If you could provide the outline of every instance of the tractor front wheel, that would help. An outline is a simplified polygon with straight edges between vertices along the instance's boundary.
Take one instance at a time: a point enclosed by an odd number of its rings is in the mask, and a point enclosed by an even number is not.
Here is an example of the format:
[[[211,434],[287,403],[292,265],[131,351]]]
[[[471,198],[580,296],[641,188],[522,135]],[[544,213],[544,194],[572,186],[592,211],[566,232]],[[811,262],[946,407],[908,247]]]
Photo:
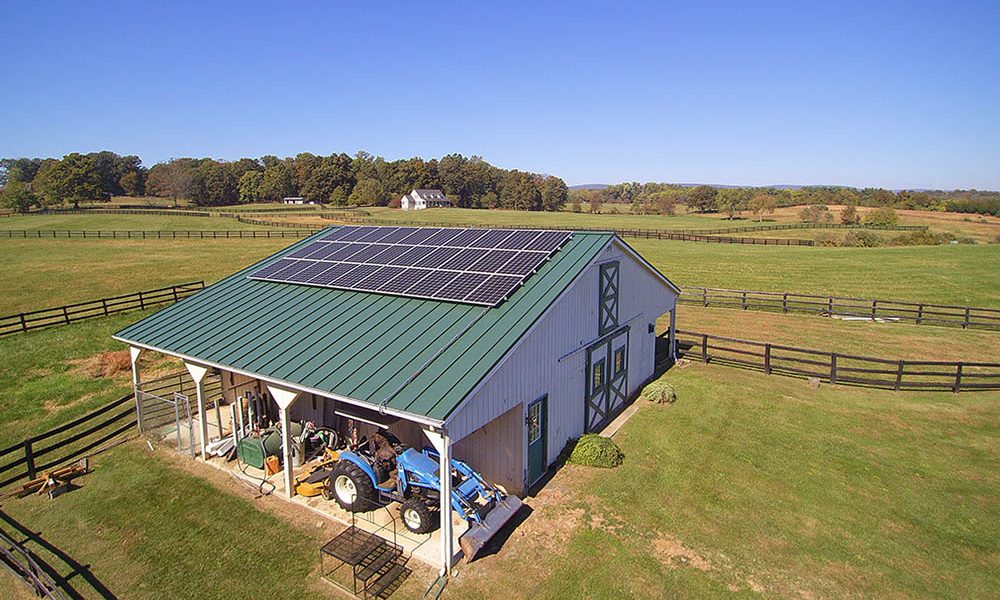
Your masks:
[[[371,478],[359,466],[348,460],[341,460],[336,463],[325,487],[329,488],[328,494],[334,498],[340,507],[350,512],[365,512],[375,509],[377,505],[375,488]]]
[[[422,498],[414,497],[404,502],[400,508],[400,514],[405,527],[411,532],[420,534],[429,533],[435,530],[438,525],[438,511],[432,509]]]

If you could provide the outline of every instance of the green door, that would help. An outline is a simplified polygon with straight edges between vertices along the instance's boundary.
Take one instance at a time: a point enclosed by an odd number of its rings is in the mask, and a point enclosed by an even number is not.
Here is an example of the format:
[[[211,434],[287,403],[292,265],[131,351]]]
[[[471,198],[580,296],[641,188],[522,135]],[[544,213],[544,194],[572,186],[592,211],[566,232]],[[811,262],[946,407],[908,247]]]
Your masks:
[[[528,444],[528,486],[536,483],[545,473],[547,469],[547,396],[544,396],[528,404],[526,421]]]

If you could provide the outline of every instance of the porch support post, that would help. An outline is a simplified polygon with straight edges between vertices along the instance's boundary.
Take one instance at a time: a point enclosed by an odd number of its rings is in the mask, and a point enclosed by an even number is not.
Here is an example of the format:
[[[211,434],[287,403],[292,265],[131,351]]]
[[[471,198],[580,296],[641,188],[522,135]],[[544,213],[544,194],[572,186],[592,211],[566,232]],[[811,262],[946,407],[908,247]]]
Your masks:
[[[203,460],[208,460],[206,447],[208,442],[207,421],[207,416],[205,412],[204,381],[206,375],[208,371],[208,367],[185,361],[184,363],[196,386],[196,394],[198,415],[199,431],[201,446],[201,456]]]
[[[142,407],[139,394],[139,387],[141,383],[141,376],[139,364],[139,360],[143,352],[142,348],[131,346],[129,347],[132,372],[133,393],[136,405],[136,409],[137,427],[141,435],[142,432],[142,418],[141,409]]]
[[[668,339],[668,346],[670,359],[676,362],[677,358],[676,322],[676,321],[677,304],[670,310],[670,321]]]
[[[441,557],[441,575],[450,576],[454,558],[454,538],[451,501],[452,500],[451,459],[451,440],[446,430],[443,429],[439,431],[425,430],[426,435],[439,454],[440,496]]]
[[[285,494],[289,500],[294,496],[291,442],[289,409],[299,396],[300,392],[286,389],[267,384],[268,389],[279,408],[279,418],[281,426],[284,468]]]

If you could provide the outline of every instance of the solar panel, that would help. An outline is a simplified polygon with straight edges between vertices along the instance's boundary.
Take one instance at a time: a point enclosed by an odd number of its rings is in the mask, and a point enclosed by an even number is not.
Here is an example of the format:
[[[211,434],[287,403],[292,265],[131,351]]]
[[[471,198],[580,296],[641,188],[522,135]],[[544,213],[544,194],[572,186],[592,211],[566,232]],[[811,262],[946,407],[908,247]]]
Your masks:
[[[571,232],[509,229],[348,226],[339,228],[251,274],[252,279],[302,284],[494,306],[514,293],[520,285],[571,237]]]

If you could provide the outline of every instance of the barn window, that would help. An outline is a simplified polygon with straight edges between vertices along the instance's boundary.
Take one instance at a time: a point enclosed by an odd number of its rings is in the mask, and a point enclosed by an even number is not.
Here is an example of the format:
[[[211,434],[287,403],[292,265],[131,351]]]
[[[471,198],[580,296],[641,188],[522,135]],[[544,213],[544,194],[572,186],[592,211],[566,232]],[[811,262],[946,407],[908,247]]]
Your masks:
[[[533,443],[539,440],[541,436],[541,410],[543,403],[541,402],[536,402],[529,407],[528,424],[528,440],[529,444]]]
[[[605,378],[604,373],[605,361],[602,359],[594,363],[592,371],[592,390],[597,390],[603,387]]]
[[[603,335],[615,329],[618,325],[619,271],[619,265],[617,261],[601,264],[599,278],[600,285],[599,310],[599,334]]]
[[[626,348],[623,346],[614,350],[613,373],[616,376],[625,370],[626,366]]]

